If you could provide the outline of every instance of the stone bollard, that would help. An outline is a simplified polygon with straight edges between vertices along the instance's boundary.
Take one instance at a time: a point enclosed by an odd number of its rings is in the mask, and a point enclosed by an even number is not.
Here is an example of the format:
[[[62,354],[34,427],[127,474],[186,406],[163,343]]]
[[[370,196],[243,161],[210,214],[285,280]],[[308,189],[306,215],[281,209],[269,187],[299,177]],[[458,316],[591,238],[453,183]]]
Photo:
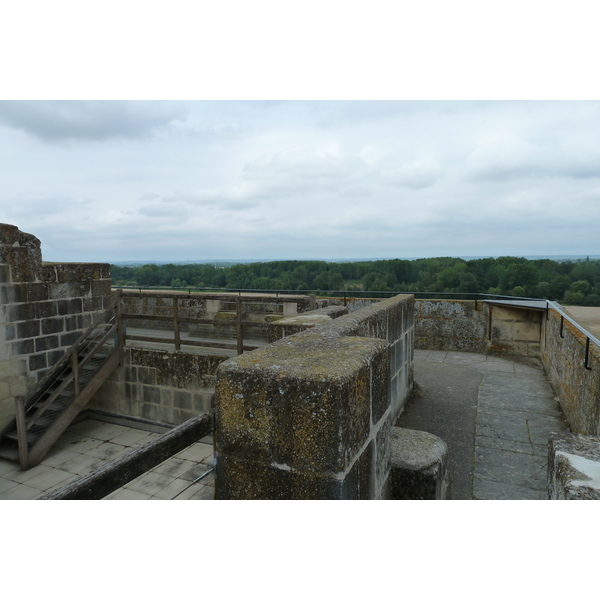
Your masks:
[[[444,441],[435,435],[426,432],[394,427],[391,431],[391,499],[398,500],[443,500],[448,498],[449,481],[446,466],[447,462],[448,448]]]

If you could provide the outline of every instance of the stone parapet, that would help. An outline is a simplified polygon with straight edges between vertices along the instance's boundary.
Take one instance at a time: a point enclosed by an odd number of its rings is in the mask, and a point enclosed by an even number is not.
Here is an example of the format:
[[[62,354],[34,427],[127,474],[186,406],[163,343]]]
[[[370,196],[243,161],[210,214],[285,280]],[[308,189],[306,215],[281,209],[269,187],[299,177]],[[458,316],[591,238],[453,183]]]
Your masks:
[[[541,352],[542,360],[549,379],[558,396],[558,400],[573,432],[586,435],[600,435],[600,349],[593,343],[589,344],[587,369],[585,364],[586,352],[586,336],[576,327],[566,320],[561,323],[561,316],[556,310],[549,310],[548,319],[543,320],[542,348]]]
[[[464,300],[415,300],[415,348],[420,349],[506,354],[517,356],[539,357],[540,353],[541,324],[543,316],[542,311],[515,306],[501,305],[493,305],[487,302]]]
[[[350,499],[389,498],[390,447],[389,430],[412,385],[412,296],[399,296],[282,339],[258,350],[227,360],[217,370],[215,447],[217,454],[217,498],[226,499],[293,498]],[[392,380],[404,371],[401,385],[392,386]]]

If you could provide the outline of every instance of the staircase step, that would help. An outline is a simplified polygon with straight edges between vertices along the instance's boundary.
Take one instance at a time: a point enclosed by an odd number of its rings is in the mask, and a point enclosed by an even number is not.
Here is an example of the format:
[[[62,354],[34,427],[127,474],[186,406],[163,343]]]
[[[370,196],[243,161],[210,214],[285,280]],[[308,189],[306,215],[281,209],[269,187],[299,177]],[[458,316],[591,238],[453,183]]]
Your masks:
[[[0,458],[7,460],[19,462],[19,453],[18,448],[6,445],[2,445],[0,448]]]
[[[51,404],[46,408],[44,414],[54,414],[60,412],[62,412],[68,403],[66,402],[60,403],[60,397]],[[43,401],[38,401],[33,405],[32,409],[36,411],[43,406]]]
[[[43,432],[31,430],[27,432],[27,440],[28,446],[32,446],[40,437]],[[16,431],[11,431],[4,434],[4,439],[10,440],[18,442],[18,435]]]
[[[29,444],[33,444],[54,422],[54,419],[47,417],[44,413],[36,422],[27,432],[27,439]],[[18,435],[16,429],[4,434],[4,438],[11,440],[18,441]]]

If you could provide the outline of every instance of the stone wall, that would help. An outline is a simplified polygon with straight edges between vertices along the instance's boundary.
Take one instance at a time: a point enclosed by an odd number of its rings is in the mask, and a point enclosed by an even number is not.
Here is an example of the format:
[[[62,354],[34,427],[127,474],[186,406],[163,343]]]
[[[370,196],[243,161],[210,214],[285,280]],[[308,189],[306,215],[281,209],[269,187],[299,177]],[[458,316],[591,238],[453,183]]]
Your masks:
[[[103,384],[87,408],[104,412],[114,416],[121,416],[174,426],[178,425],[199,414],[206,412],[210,409],[214,395],[216,371],[219,364],[228,358],[223,356],[204,356],[199,354],[132,348],[125,348],[123,362]]]
[[[91,264],[73,263],[63,264],[42,262],[40,242],[35,236],[22,232],[14,225],[0,224],[0,431],[14,415],[14,397],[22,395],[52,366],[106,308],[111,301],[110,268],[108,264]]]
[[[590,343],[588,365],[590,369],[585,369],[586,336],[577,328],[564,319],[561,338],[561,315],[556,311],[550,309],[547,320],[543,319],[542,347],[541,354],[543,363],[550,382],[557,393],[560,405],[574,433],[600,436],[600,351],[595,344]]]
[[[390,430],[412,389],[413,296],[397,296],[283,339],[258,350],[225,361],[217,370],[215,445],[217,456],[216,497],[222,499],[335,499],[389,498],[390,459],[391,455]]]
[[[536,310],[504,305],[492,305],[486,302],[457,300],[415,300],[415,348],[420,349],[508,354],[518,356],[532,356],[539,357],[540,349],[541,325],[544,312]]]

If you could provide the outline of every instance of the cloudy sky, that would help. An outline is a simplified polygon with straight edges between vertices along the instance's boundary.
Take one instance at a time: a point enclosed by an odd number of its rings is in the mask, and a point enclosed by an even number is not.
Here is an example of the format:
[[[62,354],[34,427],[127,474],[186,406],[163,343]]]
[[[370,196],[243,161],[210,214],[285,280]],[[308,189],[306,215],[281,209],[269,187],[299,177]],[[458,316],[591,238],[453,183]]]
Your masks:
[[[600,102],[384,101],[4,101],[0,105],[0,220],[40,237],[45,261],[173,261],[221,258],[351,258],[510,255],[600,254]]]

